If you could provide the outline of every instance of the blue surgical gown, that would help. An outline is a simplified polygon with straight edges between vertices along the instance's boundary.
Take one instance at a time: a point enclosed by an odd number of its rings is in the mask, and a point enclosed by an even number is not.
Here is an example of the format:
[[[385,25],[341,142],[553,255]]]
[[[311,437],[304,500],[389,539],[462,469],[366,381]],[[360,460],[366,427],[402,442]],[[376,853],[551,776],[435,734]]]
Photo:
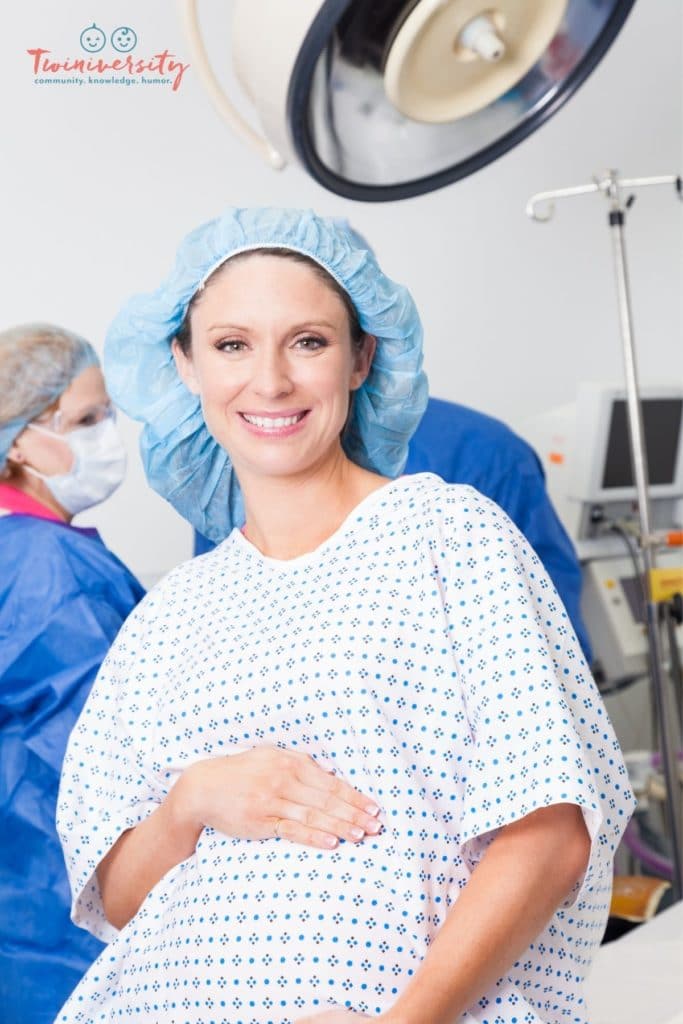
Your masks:
[[[448,483],[463,483],[471,485],[501,506],[533,546],[551,578],[564,604],[589,665],[592,657],[589,638],[580,614],[581,569],[573,546],[548,497],[542,466],[533,449],[501,421],[456,403],[430,398],[427,409],[411,441],[405,473],[434,472]],[[195,539],[195,553],[207,552],[214,546],[198,533]]]
[[[55,809],[60,772],[67,739],[87,696],[102,661],[123,622],[145,591],[121,562],[105,547],[96,532],[26,515],[0,516],[0,1021],[4,1024],[51,1024],[76,983],[102,949],[102,944],[70,921],[70,893],[59,840],[55,828]]]

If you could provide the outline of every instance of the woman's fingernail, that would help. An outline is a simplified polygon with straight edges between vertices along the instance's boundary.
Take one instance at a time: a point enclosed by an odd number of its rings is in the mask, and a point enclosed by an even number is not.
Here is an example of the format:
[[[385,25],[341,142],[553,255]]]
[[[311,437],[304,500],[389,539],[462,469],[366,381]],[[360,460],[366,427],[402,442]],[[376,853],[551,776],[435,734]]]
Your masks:
[[[338,843],[338,839],[334,836],[325,836],[324,842],[327,847],[332,848],[337,847]]]
[[[379,815],[380,809],[377,805],[373,804],[369,804],[365,807],[365,811],[369,814],[374,816]]]
[[[350,835],[356,840],[362,839],[365,834],[365,832],[362,828],[358,827],[352,827],[350,830]]]
[[[381,824],[378,820],[374,819],[371,823],[369,823],[367,831],[373,834],[378,833],[381,829]]]

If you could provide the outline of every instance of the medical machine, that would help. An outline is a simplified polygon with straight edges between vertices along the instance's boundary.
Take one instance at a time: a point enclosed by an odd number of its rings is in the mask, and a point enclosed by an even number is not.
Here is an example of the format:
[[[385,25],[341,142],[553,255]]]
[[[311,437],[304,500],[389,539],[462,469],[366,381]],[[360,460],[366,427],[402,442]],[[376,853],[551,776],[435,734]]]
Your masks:
[[[632,466],[626,396],[624,385],[588,382],[581,385],[575,402],[552,410],[535,419],[527,431],[528,436],[543,461],[549,494],[582,560],[623,554],[623,542],[609,532],[613,522],[636,525],[638,521],[637,492]],[[645,449],[649,474],[649,491],[653,530],[672,531],[683,524],[683,376],[679,386],[640,387],[640,393]]]
[[[583,567],[582,615],[588,627],[597,660],[601,667],[603,676],[611,685],[607,690],[648,674],[648,647],[645,603],[639,567],[627,556],[589,560]],[[660,567],[669,569],[672,574],[677,574],[683,587],[683,571],[679,568],[683,557],[680,552],[672,551],[661,555],[659,561]],[[679,659],[683,659],[683,628],[674,630]]]
[[[582,612],[606,680],[615,682],[644,675],[648,672],[648,645],[644,596],[638,542],[638,497],[632,468],[625,388],[617,384],[590,382],[580,385],[576,402],[556,408],[536,418],[525,432],[542,459],[551,499],[576,548],[584,569]],[[677,578],[683,592],[683,587],[683,512],[683,379],[678,387],[667,384],[640,389],[645,450],[649,472],[649,491],[652,530],[659,539],[658,567],[667,570],[673,587]],[[677,628],[677,647],[683,657],[683,630]]]

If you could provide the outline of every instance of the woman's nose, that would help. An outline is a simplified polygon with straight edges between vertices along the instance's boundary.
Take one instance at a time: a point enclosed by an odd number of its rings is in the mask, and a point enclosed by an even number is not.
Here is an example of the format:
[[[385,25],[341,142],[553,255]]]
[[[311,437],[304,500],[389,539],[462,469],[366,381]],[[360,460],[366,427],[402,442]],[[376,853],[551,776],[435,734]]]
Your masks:
[[[252,380],[252,386],[255,392],[265,397],[271,398],[290,393],[292,389],[292,384],[289,373],[288,363],[285,354],[279,351],[264,351],[259,354],[254,367],[254,374]]]

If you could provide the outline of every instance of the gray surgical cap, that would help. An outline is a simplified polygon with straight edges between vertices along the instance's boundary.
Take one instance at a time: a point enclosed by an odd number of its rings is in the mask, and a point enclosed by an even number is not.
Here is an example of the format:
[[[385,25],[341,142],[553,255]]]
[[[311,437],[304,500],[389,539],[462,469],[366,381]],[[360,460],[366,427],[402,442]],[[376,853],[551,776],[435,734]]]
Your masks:
[[[377,348],[368,378],[355,394],[351,414],[342,441],[347,456],[359,465],[390,477],[400,475],[406,462],[408,442],[427,405],[427,381],[422,369],[422,328],[414,302],[407,290],[384,275],[370,250],[347,227],[316,216],[312,211],[269,208],[233,209],[196,229],[182,241],[172,272],[154,293],[131,297],[112,324],[105,343],[104,367],[110,395],[126,413],[145,424],[140,443],[143,462],[150,485],[170,502],[201,533],[217,543],[244,520],[243,498],[228,455],[210,434],[203,418],[199,397],[189,392],[178,375],[170,346],[185,317],[191,299],[212,273],[233,255],[269,247],[286,248],[308,256],[326,270],[348,294],[358,314],[362,330],[377,337]]]
[[[99,365],[97,354],[86,340],[72,332],[53,325],[42,323],[30,323],[0,331],[0,468],[4,467],[8,452],[14,440],[28,424],[58,400],[61,395],[81,372],[89,367]]]

